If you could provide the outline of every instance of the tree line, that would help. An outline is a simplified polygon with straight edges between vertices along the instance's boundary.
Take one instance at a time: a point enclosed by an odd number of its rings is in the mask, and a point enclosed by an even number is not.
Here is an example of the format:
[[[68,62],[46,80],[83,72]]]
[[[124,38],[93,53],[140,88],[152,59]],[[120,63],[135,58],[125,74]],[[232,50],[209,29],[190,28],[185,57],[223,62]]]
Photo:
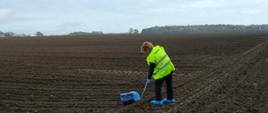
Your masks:
[[[168,34],[185,33],[194,33],[211,32],[268,32],[268,25],[264,24],[266,25],[224,25],[221,24],[217,25],[195,25],[177,26],[158,26],[147,28],[142,30],[142,34]]]
[[[32,37],[30,35],[22,34],[20,34],[12,32],[4,32],[0,31],[0,38],[3,37]],[[43,36],[43,33],[39,32],[36,32],[36,36]]]

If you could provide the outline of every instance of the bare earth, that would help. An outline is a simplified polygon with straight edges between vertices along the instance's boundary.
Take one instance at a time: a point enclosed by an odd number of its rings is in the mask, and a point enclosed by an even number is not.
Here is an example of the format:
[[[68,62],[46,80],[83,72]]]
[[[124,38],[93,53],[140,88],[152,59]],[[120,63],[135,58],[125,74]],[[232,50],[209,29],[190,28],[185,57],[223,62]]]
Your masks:
[[[107,112],[140,113],[150,112],[155,113],[159,112],[182,113],[268,113],[268,65],[267,61],[268,57],[268,36],[255,34],[189,34],[187,35],[154,36],[134,35],[117,35],[95,36],[57,37],[42,38],[8,39],[0,39],[0,113],[85,113],[98,112],[103,113]],[[170,56],[177,70],[174,75],[174,88],[175,98],[179,101],[175,104],[167,104],[163,106],[153,106],[148,103],[153,98],[153,86],[148,87],[144,98],[140,101],[127,106],[122,105],[119,100],[119,93],[135,90],[141,92],[143,88],[146,77],[147,69],[145,61],[146,55],[139,53],[139,46],[144,41],[152,41],[153,43],[163,45]],[[165,90],[163,87],[163,97],[165,97]]]

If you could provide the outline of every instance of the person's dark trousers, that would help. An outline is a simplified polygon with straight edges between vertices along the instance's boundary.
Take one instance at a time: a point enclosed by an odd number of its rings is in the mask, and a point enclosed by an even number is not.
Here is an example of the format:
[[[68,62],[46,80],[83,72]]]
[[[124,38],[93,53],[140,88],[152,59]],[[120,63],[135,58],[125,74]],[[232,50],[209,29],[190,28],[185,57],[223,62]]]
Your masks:
[[[173,98],[172,82],[172,73],[174,72],[171,72],[171,73],[163,78],[159,79],[160,80],[155,80],[155,99],[159,101],[161,101],[162,97],[161,96],[161,90],[163,82],[164,80],[166,83],[167,99],[172,100],[170,99],[174,99]]]

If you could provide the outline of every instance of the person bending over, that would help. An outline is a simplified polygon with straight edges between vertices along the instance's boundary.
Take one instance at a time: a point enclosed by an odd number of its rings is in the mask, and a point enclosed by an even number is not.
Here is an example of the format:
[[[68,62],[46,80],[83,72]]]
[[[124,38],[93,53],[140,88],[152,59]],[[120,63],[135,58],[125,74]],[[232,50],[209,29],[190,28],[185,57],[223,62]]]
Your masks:
[[[148,70],[148,77],[145,84],[150,85],[153,77],[154,81],[155,89],[155,96],[153,100],[150,103],[154,105],[161,105],[164,103],[175,103],[176,101],[177,100],[173,98],[172,79],[172,74],[175,70],[175,68],[170,58],[165,51],[164,47],[163,47],[159,45],[154,46],[151,42],[145,41],[141,46],[141,52],[147,55],[146,61],[148,65],[149,69]],[[165,81],[166,85],[167,94],[167,98],[162,99],[161,94],[161,88],[164,81]]]

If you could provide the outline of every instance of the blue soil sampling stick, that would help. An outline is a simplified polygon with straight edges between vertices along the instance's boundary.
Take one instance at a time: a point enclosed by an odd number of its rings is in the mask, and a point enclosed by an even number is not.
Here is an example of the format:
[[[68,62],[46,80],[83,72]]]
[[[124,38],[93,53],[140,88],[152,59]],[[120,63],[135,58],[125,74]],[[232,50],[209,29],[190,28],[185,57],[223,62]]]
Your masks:
[[[128,105],[138,101],[142,99],[140,98],[142,98],[147,87],[147,84],[145,84],[145,86],[141,95],[141,97],[137,91],[132,91],[124,93],[120,93],[120,99],[123,105]]]

